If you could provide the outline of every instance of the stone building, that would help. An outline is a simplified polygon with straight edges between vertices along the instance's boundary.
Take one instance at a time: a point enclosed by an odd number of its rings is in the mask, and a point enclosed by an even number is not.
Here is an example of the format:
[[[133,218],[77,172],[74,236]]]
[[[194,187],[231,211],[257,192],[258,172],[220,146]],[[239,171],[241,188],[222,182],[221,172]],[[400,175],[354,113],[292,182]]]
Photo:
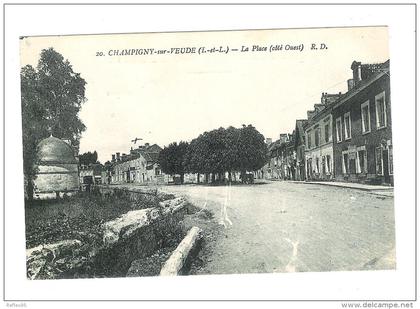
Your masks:
[[[272,143],[270,138],[270,143],[268,146],[268,161],[266,165],[261,169],[261,173],[265,179],[284,179],[285,173],[284,154],[285,156],[285,146],[288,141],[289,135],[281,133],[279,139]]]
[[[364,64],[354,61],[351,66],[353,78],[348,80],[348,92],[335,94],[322,93],[321,102],[314,105],[314,109],[307,112],[307,119],[297,120],[293,134],[280,134],[280,139],[269,145],[268,161],[261,171],[265,179],[324,180],[347,181],[374,184],[386,184],[393,185],[393,148],[391,122],[390,79],[389,60],[383,63],[375,64]]]
[[[129,154],[122,154],[118,152],[112,155],[110,170],[110,184],[127,183],[138,183],[142,184],[155,183],[167,183],[169,180],[169,176],[162,173],[158,161],[159,154],[162,149],[157,144],[151,145],[147,143],[144,146],[140,146],[136,149],[131,149]]]
[[[79,184],[77,150],[71,146],[70,141],[64,140],[51,136],[44,139],[38,144],[37,159],[38,157],[38,171],[34,183],[34,199],[51,199],[75,194],[79,189]]]
[[[296,120],[295,130],[294,143],[294,148],[296,155],[296,171],[295,180],[303,181],[306,179],[305,166],[305,132],[303,128],[308,120],[304,120],[300,119],[301,120]]]
[[[284,169],[285,173],[284,174],[284,178],[282,179],[289,180],[296,180],[296,168],[297,158],[295,146],[295,137],[296,133],[294,130],[292,133],[288,135],[288,141],[285,143],[283,159]]]
[[[354,61],[351,66],[353,78],[348,81],[348,92],[336,103],[332,112],[334,129],[334,158],[336,179],[342,181],[383,184],[393,184],[393,149],[391,123],[390,79],[389,60],[383,63],[375,64],[364,64]]]
[[[331,94],[323,93],[321,99],[321,104],[314,104],[314,110],[308,112],[308,119],[303,128],[305,132],[305,137],[306,145],[305,149],[306,173],[306,179],[311,180],[331,180],[334,176],[334,170],[333,139],[332,135],[333,123],[332,110],[335,102],[340,98],[341,94]]]
[[[102,178],[103,166],[98,163],[94,163],[96,164],[82,165],[80,166],[79,175],[79,180],[80,184],[101,184],[102,182]]]

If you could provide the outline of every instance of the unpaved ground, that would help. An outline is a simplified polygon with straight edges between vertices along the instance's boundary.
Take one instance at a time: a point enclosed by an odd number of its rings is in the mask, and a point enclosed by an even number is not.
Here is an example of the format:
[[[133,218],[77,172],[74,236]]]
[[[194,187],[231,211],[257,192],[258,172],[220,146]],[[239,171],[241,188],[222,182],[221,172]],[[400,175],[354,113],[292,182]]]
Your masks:
[[[275,272],[391,269],[395,268],[394,203],[393,198],[374,195],[364,191],[301,183],[279,182],[247,186],[233,186],[229,187],[196,185],[173,186],[159,187],[164,191],[185,196],[195,205],[203,210],[189,216],[184,220],[187,226],[197,225],[205,230],[205,245],[192,266],[191,274],[217,274]]]

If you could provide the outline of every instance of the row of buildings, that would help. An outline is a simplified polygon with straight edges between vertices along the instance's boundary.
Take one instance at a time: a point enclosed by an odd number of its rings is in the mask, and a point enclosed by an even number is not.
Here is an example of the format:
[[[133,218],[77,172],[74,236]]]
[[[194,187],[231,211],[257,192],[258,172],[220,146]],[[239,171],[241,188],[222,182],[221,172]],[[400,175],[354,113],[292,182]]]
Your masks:
[[[90,186],[96,184],[111,184],[130,183],[147,184],[151,183],[160,184],[167,183],[174,180],[173,178],[162,173],[158,163],[158,159],[159,153],[162,149],[156,144],[150,145],[148,143],[135,149],[131,149],[129,154],[121,154],[118,152],[112,155],[112,160],[103,165],[99,163],[95,163],[87,165],[80,165],[78,158],[78,149],[72,146],[69,140],[61,139],[51,136],[44,139],[39,143],[37,154],[38,159],[37,164],[37,172],[34,181],[33,199],[52,199],[72,195],[81,190],[89,190]],[[27,198],[28,198],[28,192],[24,191]],[[27,187],[27,180],[25,183],[25,190]]]
[[[102,183],[110,184],[129,183],[136,183],[140,184],[155,183],[161,184],[169,182],[168,175],[163,174],[158,163],[159,154],[162,149],[159,145],[155,144],[151,145],[148,143],[145,144],[134,149],[132,148],[128,154],[118,152],[112,155],[111,161],[105,165],[102,177]]]
[[[296,120],[295,128],[291,134],[280,134],[280,138],[274,142],[267,138],[267,143],[269,147],[269,161],[261,170],[256,173],[256,177],[270,179],[311,180],[330,180],[393,185],[393,154],[390,88],[390,73],[389,60],[383,63],[375,64],[365,64],[355,61],[351,64],[352,78],[347,81],[348,89],[346,93],[331,94],[322,93],[320,103],[315,104],[313,110],[307,111],[307,119]]]

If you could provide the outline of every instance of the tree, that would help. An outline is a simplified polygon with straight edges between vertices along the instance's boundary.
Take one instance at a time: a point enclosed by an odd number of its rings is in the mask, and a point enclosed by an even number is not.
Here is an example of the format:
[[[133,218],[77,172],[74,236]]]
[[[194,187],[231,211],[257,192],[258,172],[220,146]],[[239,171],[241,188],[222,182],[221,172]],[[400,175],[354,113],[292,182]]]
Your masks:
[[[226,145],[226,149],[224,155],[225,164],[228,175],[229,181],[233,180],[232,179],[232,172],[237,170],[239,165],[238,162],[238,158],[240,157],[239,150],[240,130],[239,130],[231,126],[226,129],[224,140]]]
[[[97,159],[98,157],[98,155],[96,151],[92,152],[88,151],[89,152],[84,153],[79,156],[79,164],[82,165],[87,165],[87,166],[91,164],[99,163]]]
[[[36,161],[37,144],[45,137],[48,136],[46,111],[43,107],[38,90],[38,78],[37,73],[33,67],[28,65],[22,68],[21,73],[21,93],[22,115],[23,162],[24,176],[26,196],[31,199],[33,196],[33,181],[37,172]]]
[[[26,195],[31,199],[33,196],[33,180],[35,179],[37,170],[36,166],[37,160],[36,155],[38,142],[52,134],[58,138],[65,138],[70,139],[73,145],[78,146],[81,133],[85,130],[85,126],[78,116],[81,106],[85,101],[85,87],[86,83],[79,73],[74,72],[68,60],[64,60],[63,56],[51,48],[42,50],[36,70],[30,64],[21,69],[21,93],[22,115],[23,151],[24,170]]]
[[[246,171],[254,171],[259,169],[265,164],[266,160],[267,147],[264,141],[264,136],[257,131],[251,124],[238,129],[231,126],[226,129],[222,128],[203,133],[191,142],[187,150],[184,164],[189,172],[196,173],[205,173],[207,178],[211,172],[213,180],[215,179],[214,175],[218,174],[220,179],[223,173],[228,172],[230,182],[231,180],[231,173],[235,171],[239,171],[244,175]]]
[[[247,126],[243,125],[239,132],[238,145],[237,143],[238,151],[238,156],[236,164],[236,169],[240,171],[243,176],[246,171],[255,171],[263,167],[266,162],[267,151],[268,151],[264,136],[260,133],[251,125]],[[241,178],[244,180],[244,177]]]
[[[70,139],[73,145],[78,145],[81,134],[86,128],[78,116],[82,104],[86,101],[85,94],[85,87],[86,83],[79,73],[74,72],[68,60],[64,60],[64,57],[53,49],[49,48],[41,52],[39,62],[37,67],[38,73],[38,87],[41,99],[47,115],[48,125],[52,135],[58,138],[66,138]]]
[[[161,168],[164,173],[172,175],[179,174],[181,178],[181,183],[185,182],[184,181],[184,175],[186,171],[185,160],[186,152],[187,154],[188,143],[182,141],[178,144],[175,142],[170,144],[166,147],[159,153],[159,157],[158,161]]]
[[[200,136],[192,140],[189,144],[187,148],[186,153],[184,157],[184,162],[183,162],[186,172],[197,173],[197,182],[199,182],[200,173],[206,173],[206,169],[204,165],[203,166],[204,159],[203,159],[206,154],[207,149],[203,143],[203,139],[201,134]]]

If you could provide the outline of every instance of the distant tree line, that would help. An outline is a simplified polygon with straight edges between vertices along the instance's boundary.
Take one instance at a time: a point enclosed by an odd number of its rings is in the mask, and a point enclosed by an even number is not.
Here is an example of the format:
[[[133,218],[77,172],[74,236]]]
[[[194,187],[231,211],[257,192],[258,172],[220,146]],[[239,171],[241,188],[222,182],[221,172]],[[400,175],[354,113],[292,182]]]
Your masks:
[[[204,132],[190,142],[171,143],[160,152],[159,159],[159,163],[163,172],[170,175],[180,174],[181,183],[183,183],[185,173],[196,173],[198,182],[200,174],[204,174],[207,182],[210,174],[213,182],[217,174],[220,180],[227,172],[229,181],[232,181],[232,172],[240,172],[243,177],[246,172],[259,170],[265,164],[266,160],[267,149],[264,136],[260,133],[251,125],[246,126],[244,124],[242,128],[236,128],[231,126],[226,129],[222,127],[208,132]]]
[[[92,152],[89,151],[79,155],[79,164],[81,165],[85,165],[87,166],[91,164],[99,163],[97,159],[98,159],[98,155],[96,150]]]

